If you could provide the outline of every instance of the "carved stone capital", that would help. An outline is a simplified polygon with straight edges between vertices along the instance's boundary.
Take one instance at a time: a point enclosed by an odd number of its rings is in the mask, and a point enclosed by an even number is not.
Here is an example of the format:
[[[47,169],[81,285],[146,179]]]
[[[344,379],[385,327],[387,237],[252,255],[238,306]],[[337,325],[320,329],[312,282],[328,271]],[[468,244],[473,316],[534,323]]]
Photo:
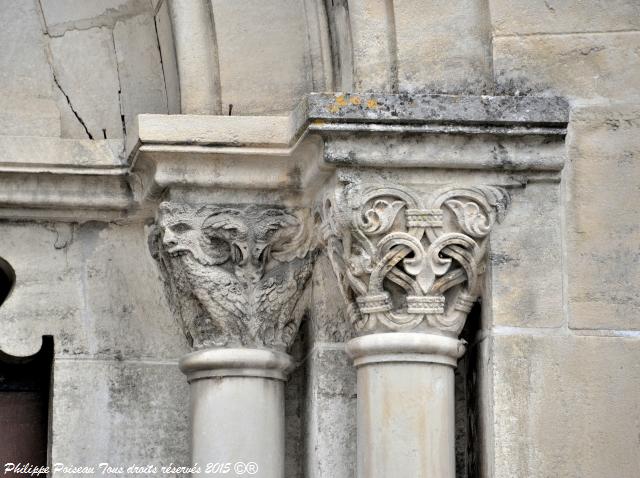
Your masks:
[[[166,202],[161,204],[149,238],[150,249],[163,274],[170,302],[188,340],[195,349],[214,347],[244,347],[286,350],[293,342],[304,312],[301,297],[312,271],[311,237],[307,211],[252,205],[245,207],[217,205],[196,206]]]
[[[466,317],[479,295],[487,256],[487,240],[492,227],[506,212],[510,199],[506,191],[494,186],[452,187],[427,195],[403,187],[372,184],[351,184],[326,197],[319,210],[323,240],[349,310],[350,319],[357,333],[400,331],[417,331],[444,334],[457,337],[464,325]]]

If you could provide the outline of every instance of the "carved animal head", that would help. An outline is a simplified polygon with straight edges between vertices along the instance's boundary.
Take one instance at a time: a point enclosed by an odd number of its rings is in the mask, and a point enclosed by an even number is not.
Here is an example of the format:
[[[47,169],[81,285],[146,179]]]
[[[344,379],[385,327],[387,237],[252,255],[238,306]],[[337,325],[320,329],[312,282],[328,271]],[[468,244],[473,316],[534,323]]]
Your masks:
[[[234,266],[236,276],[242,281],[256,283],[264,276],[265,268],[273,254],[277,256],[279,252],[284,252],[300,232],[301,226],[300,221],[293,215],[281,209],[262,209],[255,207],[250,207],[244,210],[228,208],[219,210],[209,215],[202,225],[203,233],[212,244],[217,244],[218,249],[224,249],[230,258]]]

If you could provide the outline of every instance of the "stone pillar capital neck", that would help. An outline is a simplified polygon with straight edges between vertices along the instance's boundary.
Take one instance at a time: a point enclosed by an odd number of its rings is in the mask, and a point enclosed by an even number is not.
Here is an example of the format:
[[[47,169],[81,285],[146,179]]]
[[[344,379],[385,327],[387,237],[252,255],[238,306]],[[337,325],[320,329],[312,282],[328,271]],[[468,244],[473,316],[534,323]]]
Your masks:
[[[351,321],[357,334],[400,332],[417,332],[457,338],[474,303],[481,293],[481,278],[485,270],[489,234],[494,224],[502,218],[510,202],[509,194],[500,187],[484,185],[474,186],[452,186],[432,191],[418,190],[395,184],[370,184],[355,182],[346,185],[327,195],[319,208],[322,219],[321,231],[327,252],[347,304]]]
[[[249,377],[270,378],[285,381],[294,364],[293,359],[286,353],[264,349],[232,348],[221,348],[196,351],[182,357],[179,363],[180,370],[186,375],[189,382],[196,380],[215,377]]]
[[[459,358],[465,353],[465,347],[463,341],[442,335],[418,333],[408,333],[397,332],[393,333],[378,333],[360,336],[349,341],[346,346],[347,354],[353,359],[355,367],[360,367],[372,364],[389,363],[409,363],[413,362],[442,364],[455,367]]]
[[[313,247],[311,230],[308,223],[308,211],[303,208],[292,209],[279,206],[251,205],[189,204],[182,202],[166,202],[161,204],[149,238],[150,249],[162,272],[170,305],[190,344],[195,350],[225,348],[268,349],[283,352],[294,342],[304,311],[303,293],[312,271]]]

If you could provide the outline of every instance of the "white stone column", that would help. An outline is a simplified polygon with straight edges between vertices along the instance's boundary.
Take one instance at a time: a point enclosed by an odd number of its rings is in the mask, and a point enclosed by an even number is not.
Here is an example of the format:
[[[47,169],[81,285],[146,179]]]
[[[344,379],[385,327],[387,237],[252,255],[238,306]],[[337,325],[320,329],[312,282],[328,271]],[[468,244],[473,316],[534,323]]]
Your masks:
[[[186,374],[190,385],[191,401],[191,440],[192,462],[206,470],[207,464],[222,463],[231,463],[231,470],[225,476],[245,476],[257,469],[256,476],[267,478],[284,478],[285,436],[284,411],[284,382],[293,363],[291,357],[284,353],[268,350],[231,348],[233,349],[208,349],[189,354],[180,361],[180,368]]]
[[[459,340],[443,336],[414,333],[385,333],[362,336],[351,340],[347,345],[347,352],[353,358],[357,373],[358,410],[357,415],[357,469],[359,478],[386,478],[392,476],[402,476],[420,478],[455,478],[454,368],[458,359],[464,352],[464,347]]]
[[[510,198],[504,189],[490,186],[444,188],[429,194],[394,185],[353,183],[326,196],[321,205],[323,239],[357,336],[347,344],[347,353],[353,358],[357,373],[357,478],[409,477],[414,478],[455,478],[455,423],[454,370],[458,359],[464,352],[464,345],[458,338],[470,309],[480,293],[489,232],[494,224],[504,213]]]
[[[215,31],[210,0],[169,0],[169,4],[176,55],[180,86],[181,114],[192,114],[215,115],[221,113],[219,69]]]
[[[284,383],[293,361],[286,351],[293,343],[304,312],[303,293],[312,271],[311,236],[307,221],[308,211],[304,209],[295,210],[261,205],[229,206],[167,202],[161,204],[150,237],[150,248],[164,276],[170,302],[187,339],[195,351],[180,359],[180,367],[189,380],[191,397],[191,447],[193,462],[205,474],[209,464],[229,463],[231,468],[217,472],[226,476],[258,476],[262,478],[284,478],[285,435],[284,416]]]

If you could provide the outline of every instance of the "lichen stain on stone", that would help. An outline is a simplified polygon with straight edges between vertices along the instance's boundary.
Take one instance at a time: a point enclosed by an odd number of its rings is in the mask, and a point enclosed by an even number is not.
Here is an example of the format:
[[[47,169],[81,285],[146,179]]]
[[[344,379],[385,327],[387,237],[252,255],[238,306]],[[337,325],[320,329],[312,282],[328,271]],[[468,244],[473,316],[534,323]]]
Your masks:
[[[344,96],[345,95],[341,95],[337,97],[336,98],[335,104],[340,107],[348,106],[346,105],[348,104],[347,102]]]
[[[374,98],[372,98],[367,101],[367,108],[371,109],[375,109],[378,107],[378,103],[376,99]]]
[[[357,106],[361,104],[361,100],[359,96],[354,96],[350,98],[350,101],[352,105]]]

